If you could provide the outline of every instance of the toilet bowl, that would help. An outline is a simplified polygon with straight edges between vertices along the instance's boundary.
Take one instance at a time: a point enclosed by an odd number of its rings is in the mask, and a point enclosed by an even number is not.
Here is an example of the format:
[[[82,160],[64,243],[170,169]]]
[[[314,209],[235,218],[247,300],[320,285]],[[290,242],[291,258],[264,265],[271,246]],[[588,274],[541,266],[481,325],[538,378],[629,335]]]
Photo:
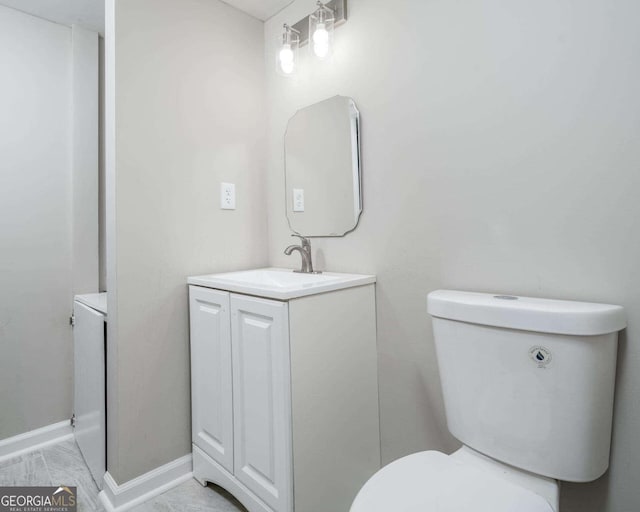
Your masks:
[[[435,344],[448,429],[464,446],[451,456],[435,451],[415,453],[390,463],[371,477],[357,494],[350,512],[559,512],[559,481],[586,482],[599,478],[608,469],[611,433],[618,332],[626,326],[624,310],[621,306],[444,290],[439,290],[428,295],[428,311],[432,318]]]

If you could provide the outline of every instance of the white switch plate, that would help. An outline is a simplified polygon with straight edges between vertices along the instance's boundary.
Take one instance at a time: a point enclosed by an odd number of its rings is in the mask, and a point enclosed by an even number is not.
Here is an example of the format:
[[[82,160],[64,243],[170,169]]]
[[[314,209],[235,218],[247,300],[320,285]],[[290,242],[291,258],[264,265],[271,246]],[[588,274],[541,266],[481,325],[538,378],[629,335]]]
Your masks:
[[[220,190],[220,208],[228,210],[235,210],[236,208],[235,184],[227,183],[222,182]]]
[[[304,204],[304,189],[297,189],[293,188],[293,212],[304,212],[305,209]]]

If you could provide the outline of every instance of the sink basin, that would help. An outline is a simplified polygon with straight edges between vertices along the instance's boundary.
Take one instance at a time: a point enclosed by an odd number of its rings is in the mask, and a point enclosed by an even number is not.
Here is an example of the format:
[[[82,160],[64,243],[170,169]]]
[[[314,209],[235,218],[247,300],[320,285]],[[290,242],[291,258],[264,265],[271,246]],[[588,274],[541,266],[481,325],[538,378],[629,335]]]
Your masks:
[[[257,269],[201,276],[189,277],[187,283],[229,291],[283,300],[373,283],[375,282],[375,276],[370,275],[335,273],[307,274],[294,272],[290,269],[274,268]]]
[[[292,271],[285,271],[278,269],[259,269],[253,270],[234,272],[223,274],[218,274],[215,278],[261,286],[281,288],[286,288],[302,286],[307,287],[320,283],[324,283],[340,279],[337,275],[321,274],[308,274],[296,273]]]

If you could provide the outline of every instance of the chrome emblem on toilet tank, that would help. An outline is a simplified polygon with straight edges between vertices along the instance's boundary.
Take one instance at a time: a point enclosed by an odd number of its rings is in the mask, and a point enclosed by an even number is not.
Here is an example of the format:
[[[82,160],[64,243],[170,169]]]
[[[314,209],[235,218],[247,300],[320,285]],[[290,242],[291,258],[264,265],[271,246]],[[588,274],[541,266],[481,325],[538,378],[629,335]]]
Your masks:
[[[537,364],[538,368],[544,368],[548,366],[552,359],[551,351],[542,346],[535,346],[530,348],[529,355],[532,361]]]

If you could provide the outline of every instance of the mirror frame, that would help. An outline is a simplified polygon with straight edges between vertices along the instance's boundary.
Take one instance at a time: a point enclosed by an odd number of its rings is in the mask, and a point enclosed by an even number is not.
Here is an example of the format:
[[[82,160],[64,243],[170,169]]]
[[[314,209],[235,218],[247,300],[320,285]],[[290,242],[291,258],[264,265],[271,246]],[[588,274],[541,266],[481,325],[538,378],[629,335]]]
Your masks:
[[[283,151],[285,191],[284,197],[285,207],[285,215],[289,229],[293,233],[309,238],[336,238],[343,237],[352,232],[358,227],[363,211],[363,195],[361,145],[361,127],[360,112],[356,105],[355,101],[350,96],[343,96],[338,94],[317,102],[298,109],[295,112],[288,120],[283,139]],[[348,98],[349,102],[351,122],[355,124],[355,134],[353,128],[351,133],[352,143],[352,147],[355,142],[355,150],[352,149],[352,169],[354,180],[357,176],[358,184],[358,191],[357,198],[359,203],[353,227],[340,234],[315,235],[302,233],[294,229],[291,224],[291,220],[288,214],[288,208],[287,195],[288,191],[287,174],[286,140],[290,122],[300,111],[322,102],[336,98]],[[353,171],[353,165],[357,165],[357,173]]]

